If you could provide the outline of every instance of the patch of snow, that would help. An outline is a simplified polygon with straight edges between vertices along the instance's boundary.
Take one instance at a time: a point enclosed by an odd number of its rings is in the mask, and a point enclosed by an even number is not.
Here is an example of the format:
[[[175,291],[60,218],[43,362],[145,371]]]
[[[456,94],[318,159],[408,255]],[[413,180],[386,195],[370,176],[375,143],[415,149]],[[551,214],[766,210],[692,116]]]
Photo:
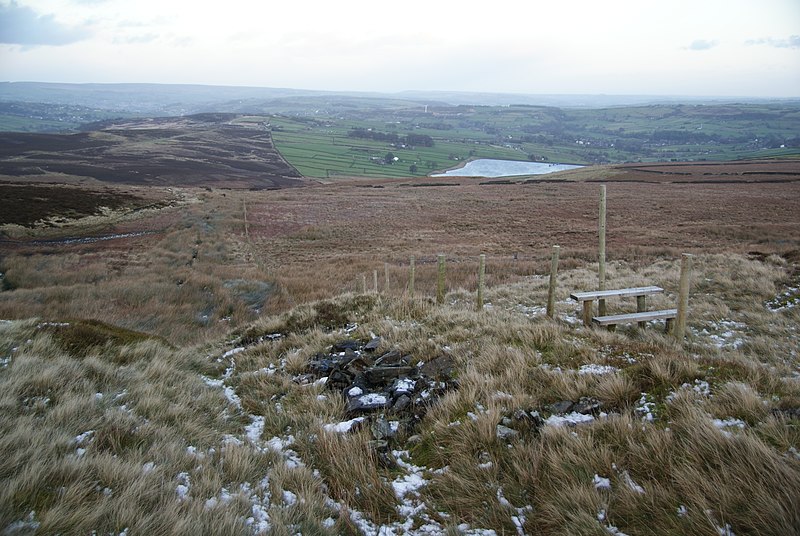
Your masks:
[[[154,470],[155,466],[154,462],[148,462],[142,465],[142,472],[146,474],[151,472]]]
[[[403,378],[398,381],[395,387],[395,393],[410,393],[415,389],[416,381],[410,378]]]
[[[731,427],[733,427],[741,429],[745,428],[746,424],[745,422],[739,419],[731,418],[722,420],[718,419],[711,419],[714,426],[720,429]]]
[[[611,490],[611,482],[609,478],[602,477],[595,473],[593,480],[594,485],[596,489]]]
[[[252,423],[245,428],[246,436],[253,444],[258,444],[264,429],[265,423],[265,416],[252,416]]]
[[[590,364],[585,364],[579,369],[578,373],[582,375],[590,374],[599,375],[607,374],[616,372],[619,370],[615,367],[606,365]]]
[[[636,492],[640,494],[645,494],[645,490],[631,478],[627,470],[621,472],[621,477],[624,483],[631,489]]]
[[[370,405],[382,405],[387,403],[387,399],[385,395],[378,393],[369,393],[359,397],[359,402],[365,406]]]
[[[355,425],[364,421],[366,417],[358,417],[353,419],[333,424],[324,424],[323,429],[328,432],[342,433],[346,433],[350,432]]]
[[[348,390],[348,395],[352,397],[354,397],[359,396],[363,394],[363,390],[360,387],[356,386]]]
[[[282,493],[283,500],[286,505],[290,507],[297,503],[298,499],[296,494],[285,489]]]
[[[493,400],[513,400],[513,396],[510,394],[505,392],[499,391],[497,391],[492,397]]]
[[[680,505],[677,510],[677,516],[680,517],[686,517],[688,514],[688,510],[686,506],[684,505]]]
[[[492,467],[493,466],[493,462],[489,461],[487,462],[478,464],[477,468],[478,467],[480,469],[488,469]]]
[[[74,438],[74,444],[80,445],[87,441],[90,441],[92,437],[95,432],[94,430],[90,430],[80,434]]]
[[[649,402],[647,393],[641,393],[641,396],[638,402],[639,405],[634,409],[634,412],[642,417],[642,421],[649,422],[654,422],[654,417],[653,412],[655,409],[656,404],[653,402]]]
[[[552,415],[545,420],[546,425],[558,427],[559,426],[573,426],[582,423],[593,421],[594,417],[591,415],[586,415],[575,412],[563,415]]]
[[[245,350],[247,348],[243,347],[238,347],[230,350],[224,353],[220,358],[225,359],[229,357],[239,353]]]
[[[19,533],[26,533],[29,531],[37,531],[41,523],[35,520],[35,511],[31,511],[25,519],[17,521],[11,523],[3,530],[2,534],[7,535],[5,534],[11,535]]]
[[[628,536],[628,535],[620,530],[616,527],[612,525],[609,524],[605,526],[606,531],[610,534],[617,536]]]
[[[185,472],[182,472],[177,475],[178,484],[176,488],[176,492],[178,496],[179,500],[186,500],[189,496],[190,481],[189,474]]]

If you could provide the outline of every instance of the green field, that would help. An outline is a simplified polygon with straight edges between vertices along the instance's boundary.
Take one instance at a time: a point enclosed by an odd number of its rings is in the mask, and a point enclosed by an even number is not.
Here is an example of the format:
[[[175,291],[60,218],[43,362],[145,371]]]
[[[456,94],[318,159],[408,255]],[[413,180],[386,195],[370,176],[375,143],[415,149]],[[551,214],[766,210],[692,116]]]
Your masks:
[[[269,119],[276,147],[292,165],[307,177],[330,178],[342,176],[381,177],[423,176],[457,166],[469,159],[485,158],[582,164],[599,164],[648,161],[728,160],[796,155],[800,152],[800,106],[787,104],[695,105],[660,105],[595,109],[567,109],[533,106],[423,106],[410,102],[406,108],[364,109],[331,112],[319,111],[312,118],[307,115],[273,115]],[[353,137],[349,134],[355,129],[402,137],[411,134],[431,136],[433,147],[405,146],[399,143]],[[398,159],[390,164],[384,160],[389,152]]]

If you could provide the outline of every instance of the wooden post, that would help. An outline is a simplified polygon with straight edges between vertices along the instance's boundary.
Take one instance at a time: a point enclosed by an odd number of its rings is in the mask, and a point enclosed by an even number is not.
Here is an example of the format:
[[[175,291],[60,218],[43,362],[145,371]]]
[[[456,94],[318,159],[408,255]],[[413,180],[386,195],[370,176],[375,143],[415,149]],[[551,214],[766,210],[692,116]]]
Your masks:
[[[644,312],[647,310],[646,305],[646,296],[642,295],[636,297],[637,301],[637,312]],[[647,322],[638,322],[638,328],[644,328]]]
[[[411,255],[410,260],[410,264],[409,287],[409,295],[412,299],[414,295],[415,277],[415,257]]]
[[[437,293],[436,300],[437,304],[443,304],[445,295],[445,256],[442,254],[438,254],[438,266],[437,289]]]
[[[484,294],[485,272],[485,265],[486,255],[482,253],[479,258],[479,271],[478,278],[477,301],[477,310],[483,310],[484,302]]]
[[[362,293],[365,294],[367,293],[367,289],[366,276],[365,274],[361,274],[361,281]]]
[[[692,254],[683,254],[681,262],[679,293],[677,311],[677,315],[673,331],[674,336],[678,339],[682,341],[685,335],[686,327],[686,322],[688,314],[688,303],[692,263]]]
[[[548,317],[553,318],[554,314],[555,296],[557,276],[560,246],[554,245],[552,249],[552,254],[550,275],[547,308],[546,313]]]
[[[591,326],[592,318],[593,300],[585,300],[582,302],[583,306],[583,320],[584,326]]]
[[[389,272],[389,263],[384,263],[385,280],[384,293],[388,295],[390,285]]]
[[[378,292],[378,270],[374,270],[373,272],[374,292],[376,295]]]
[[[598,290],[602,291],[606,289],[605,283],[606,273],[606,186],[601,184],[599,219],[599,281]],[[606,316],[606,303],[604,299],[600,299],[598,303],[598,310],[599,316]]]

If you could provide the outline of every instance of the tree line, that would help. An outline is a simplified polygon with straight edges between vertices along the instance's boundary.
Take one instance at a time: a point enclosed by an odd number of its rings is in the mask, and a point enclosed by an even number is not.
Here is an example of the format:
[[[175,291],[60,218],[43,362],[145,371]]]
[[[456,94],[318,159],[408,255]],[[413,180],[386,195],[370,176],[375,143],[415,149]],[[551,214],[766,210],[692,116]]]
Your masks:
[[[353,128],[348,133],[348,137],[354,138],[367,139],[397,144],[402,144],[414,146],[433,147],[434,143],[433,139],[427,135],[410,133],[402,136],[395,133],[386,133],[364,128]]]

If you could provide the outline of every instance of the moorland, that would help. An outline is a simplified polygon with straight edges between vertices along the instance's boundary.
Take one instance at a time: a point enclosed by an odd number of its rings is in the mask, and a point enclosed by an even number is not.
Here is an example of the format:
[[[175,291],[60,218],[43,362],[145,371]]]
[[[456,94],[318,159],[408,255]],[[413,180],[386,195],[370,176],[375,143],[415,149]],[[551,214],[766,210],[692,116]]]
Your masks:
[[[512,106],[437,107],[395,99],[376,113],[374,98],[345,113],[356,97],[323,97],[301,113],[225,109],[181,117],[108,116],[72,132],[4,132],[0,160],[0,427],[0,527],[8,533],[213,534],[789,534],[800,530],[800,371],[798,359],[800,312],[800,160],[793,158],[796,108],[780,104],[712,105],[665,104],[593,110],[648,140],[637,150],[599,145],[608,132],[584,125],[580,139],[571,131],[590,111]],[[598,195],[602,183],[608,194],[607,246],[609,287],[659,285],[666,290],[648,305],[658,309],[675,304],[681,253],[694,254],[688,332],[683,341],[663,332],[663,323],[622,326],[615,332],[582,326],[571,292],[597,288]],[[471,157],[529,158],[530,154],[573,163],[609,162],[551,175],[496,180],[424,177],[428,160],[439,170],[458,162]],[[561,247],[554,318],[545,315],[552,245]],[[475,309],[478,255],[487,255],[485,306]],[[438,254],[446,255],[446,296],[435,303]],[[688,141],[656,136],[670,123],[681,135],[709,133]],[[287,95],[281,105],[299,106],[309,95]],[[336,102],[338,115],[318,116],[325,102]],[[609,301],[610,312],[630,310],[630,302]],[[414,294],[409,287],[410,257],[415,259]],[[565,129],[561,139],[546,124],[555,122]],[[515,143],[516,134],[544,137]],[[400,163],[378,162],[389,151]]]

